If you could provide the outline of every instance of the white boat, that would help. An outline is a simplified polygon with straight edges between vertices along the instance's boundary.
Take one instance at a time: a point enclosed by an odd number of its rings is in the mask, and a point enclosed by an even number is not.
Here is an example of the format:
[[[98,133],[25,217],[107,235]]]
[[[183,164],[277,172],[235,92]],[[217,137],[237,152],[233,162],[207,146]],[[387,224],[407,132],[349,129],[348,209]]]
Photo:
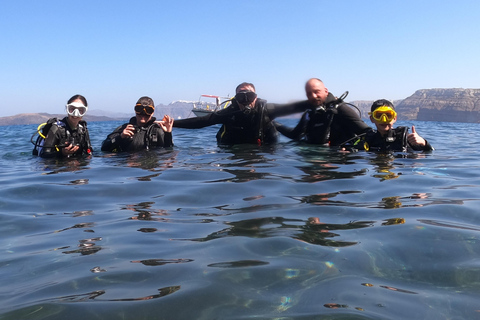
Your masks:
[[[216,111],[227,107],[231,102],[231,98],[227,97],[223,97],[212,95],[201,95],[198,102],[193,103],[193,107],[191,111],[198,117],[204,116],[212,113]]]

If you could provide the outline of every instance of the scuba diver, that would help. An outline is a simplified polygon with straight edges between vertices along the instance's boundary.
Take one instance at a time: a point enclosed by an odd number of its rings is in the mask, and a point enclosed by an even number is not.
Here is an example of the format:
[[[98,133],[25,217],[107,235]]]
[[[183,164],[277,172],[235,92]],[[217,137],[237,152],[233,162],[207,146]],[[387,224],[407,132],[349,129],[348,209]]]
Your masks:
[[[190,129],[196,129],[218,124],[223,124],[216,136],[218,145],[253,144],[261,145],[277,143],[278,134],[272,120],[277,117],[305,111],[305,106],[269,104],[266,100],[258,98],[255,90],[255,86],[251,83],[243,82],[237,86],[235,96],[231,101],[231,105],[226,108],[201,117],[189,118],[175,121],[174,127]]]
[[[34,144],[33,155],[38,155],[43,158],[66,158],[92,155],[92,148],[86,123],[82,118],[86,113],[88,109],[88,105],[85,97],[81,95],[75,95],[67,101],[66,108],[67,116],[60,120],[52,118],[44,125],[42,131],[40,131],[41,125],[30,141]],[[39,136],[34,143],[33,138],[38,131]]]
[[[153,100],[149,97],[145,96],[138,100],[134,108],[136,116],[131,118],[129,122],[122,125],[115,129],[103,142],[101,147],[101,151],[120,152],[124,151],[131,152],[158,147],[173,147],[172,130],[174,119],[166,115],[161,121],[157,121],[153,116],[155,109]]]
[[[277,130],[288,138],[299,141],[306,141],[307,143],[324,145],[337,146],[348,140],[366,132],[371,129],[361,118],[359,114],[353,109],[348,106],[343,100],[346,96],[347,92],[338,99],[332,94],[328,90],[320,79],[312,78],[307,81],[305,88],[307,99],[293,104],[298,108],[302,108],[306,110],[295,128],[290,128],[279,123],[275,123]]]
[[[375,125],[377,129],[366,133],[363,137],[353,144],[355,148],[362,149],[369,151],[398,151],[402,152],[415,151],[428,151],[435,150],[428,142],[417,133],[414,126],[412,126],[412,133],[408,133],[408,127],[403,126],[392,128],[397,119],[397,113],[392,103],[385,99],[375,100],[371,107],[370,119]]]

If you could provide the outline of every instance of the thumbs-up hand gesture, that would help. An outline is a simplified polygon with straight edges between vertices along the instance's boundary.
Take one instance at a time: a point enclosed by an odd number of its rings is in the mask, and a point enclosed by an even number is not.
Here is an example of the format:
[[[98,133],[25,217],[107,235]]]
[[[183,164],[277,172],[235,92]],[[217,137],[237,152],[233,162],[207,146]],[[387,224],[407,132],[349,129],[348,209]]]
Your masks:
[[[408,143],[413,146],[425,146],[426,142],[416,131],[415,126],[412,125],[412,131],[409,135],[408,133],[407,139]]]

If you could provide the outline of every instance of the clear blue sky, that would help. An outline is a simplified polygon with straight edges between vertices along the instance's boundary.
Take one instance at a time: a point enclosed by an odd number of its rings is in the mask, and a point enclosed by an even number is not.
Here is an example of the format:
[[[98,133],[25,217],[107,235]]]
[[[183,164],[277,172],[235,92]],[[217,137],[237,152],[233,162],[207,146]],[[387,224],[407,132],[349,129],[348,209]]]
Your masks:
[[[317,77],[323,80],[330,91],[337,95],[349,90],[348,100],[399,99],[408,97],[418,89],[439,88],[480,88],[480,0],[443,1],[393,0],[384,1],[336,0],[256,0],[234,1],[225,0],[203,1],[178,0],[172,1],[151,0],[119,1],[18,0],[0,2],[0,116],[29,112],[63,113],[66,100],[76,93],[85,95],[91,109],[133,113],[133,105],[140,96],[149,95],[157,103],[167,104],[175,100],[197,100],[201,94],[233,95],[235,86],[243,81],[254,82],[260,98],[280,103],[304,98],[304,83],[308,78]]]

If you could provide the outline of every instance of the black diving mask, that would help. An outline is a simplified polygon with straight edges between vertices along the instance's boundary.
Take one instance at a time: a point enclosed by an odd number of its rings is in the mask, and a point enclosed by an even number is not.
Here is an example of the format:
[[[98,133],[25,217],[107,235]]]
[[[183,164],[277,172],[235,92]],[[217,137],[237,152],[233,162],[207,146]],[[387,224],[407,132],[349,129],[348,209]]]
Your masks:
[[[136,104],[134,108],[136,114],[139,115],[144,115],[149,116],[153,114],[155,109],[154,106],[149,106],[151,105],[145,106],[141,104]]]
[[[255,92],[249,91],[240,91],[242,92],[238,92],[235,96],[235,100],[240,104],[244,106],[247,106],[254,102],[257,97],[257,95]]]

